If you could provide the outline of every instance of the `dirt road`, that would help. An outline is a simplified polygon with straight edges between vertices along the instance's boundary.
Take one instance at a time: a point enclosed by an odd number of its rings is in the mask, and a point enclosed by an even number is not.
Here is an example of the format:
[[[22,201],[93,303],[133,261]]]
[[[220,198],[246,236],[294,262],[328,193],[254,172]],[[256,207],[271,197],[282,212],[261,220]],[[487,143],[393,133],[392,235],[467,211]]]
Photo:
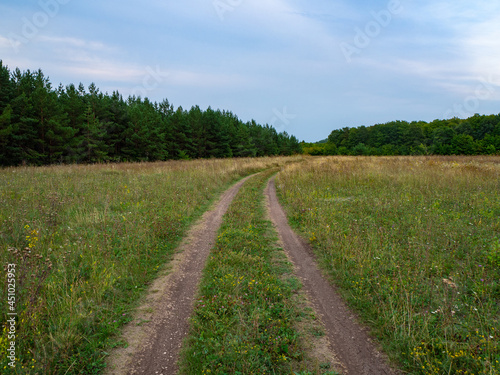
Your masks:
[[[334,352],[340,361],[346,374],[353,375],[380,375],[397,374],[388,365],[383,356],[375,347],[366,331],[356,322],[356,318],[348,309],[336,291],[322,275],[315,262],[312,250],[290,227],[285,214],[277,199],[274,179],[271,179],[267,185],[266,192],[271,219],[275,225],[285,251],[296,268],[296,274],[301,280],[308,296],[325,327]]]
[[[189,331],[188,319],[193,310],[193,302],[206,260],[215,242],[217,231],[221,224],[222,217],[240,188],[250,176],[239,182],[224,193],[214,208],[208,211],[202,216],[201,221],[190,230],[186,240],[181,246],[178,253],[171,264],[172,270],[168,275],[157,279],[150,289],[145,303],[139,310],[134,320],[125,328],[123,337],[128,343],[128,347],[116,350],[110,358],[107,373],[111,375],[137,374],[158,375],[172,375],[178,372],[177,362],[182,341]]]
[[[216,235],[224,214],[247,177],[232,187],[224,193],[215,207],[204,214],[199,223],[192,228],[171,264],[171,273],[156,280],[150,289],[144,305],[139,308],[133,321],[124,330],[123,339],[127,341],[128,347],[114,350],[109,360],[106,375],[133,375],[137,374],[158,375],[172,375],[177,373],[178,369],[177,363],[182,342],[189,330],[188,319],[193,311],[193,302],[206,260],[215,242]],[[345,374],[354,375],[387,375],[397,374],[388,365],[383,355],[376,350],[366,331],[357,324],[355,316],[350,312],[334,288],[323,277],[316,264],[310,247],[290,228],[285,214],[277,200],[274,179],[268,182],[265,194],[267,199],[270,217],[277,229],[284,249],[295,267],[297,276],[301,279],[308,297],[325,327],[333,351],[341,363]]]

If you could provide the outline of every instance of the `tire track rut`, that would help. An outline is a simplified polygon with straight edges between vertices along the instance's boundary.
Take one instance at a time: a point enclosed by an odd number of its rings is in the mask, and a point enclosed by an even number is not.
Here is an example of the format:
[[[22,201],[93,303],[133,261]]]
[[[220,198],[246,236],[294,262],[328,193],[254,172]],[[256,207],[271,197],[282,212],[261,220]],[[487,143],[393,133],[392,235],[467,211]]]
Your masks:
[[[268,183],[265,191],[271,219],[277,230],[281,242],[285,251],[294,265],[296,274],[301,280],[308,297],[325,326],[326,331],[333,350],[341,363],[345,374],[354,375],[391,375],[398,374],[388,364],[385,356],[376,349],[366,330],[357,323],[355,315],[349,310],[335,289],[323,276],[316,263],[312,250],[309,245],[294,232],[289,225],[286,215],[277,199],[274,177]]]
[[[217,232],[222,222],[222,218],[234,198],[245,181],[253,176],[248,176],[227,190],[221,197],[213,209],[205,212],[198,224],[192,227],[188,233],[187,239],[180,245],[178,252],[171,263],[172,270],[168,275],[158,278],[150,288],[145,304],[138,309],[138,313],[133,321],[124,330],[123,337],[128,343],[128,347],[115,350],[109,360],[109,364],[106,373],[110,375],[137,375],[141,374],[154,375],[171,375],[178,372],[177,363],[182,342],[189,330],[188,319],[193,312],[194,300],[203,269],[211,249],[215,243]]]

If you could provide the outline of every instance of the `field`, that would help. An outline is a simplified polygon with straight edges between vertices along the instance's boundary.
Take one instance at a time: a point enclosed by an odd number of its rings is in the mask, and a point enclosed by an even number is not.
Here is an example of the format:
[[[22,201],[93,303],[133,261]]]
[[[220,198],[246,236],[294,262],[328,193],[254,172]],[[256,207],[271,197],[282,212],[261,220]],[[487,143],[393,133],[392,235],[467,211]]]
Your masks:
[[[182,352],[183,373],[282,373],[321,374],[336,373],[325,363],[313,362],[304,346],[310,336],[322,336],[305,304],[298,301],[301,285],[276,242],[276,235],[266,216],[262,200],[264,183],[275,172],[278,194],[293,227],[314,247],[319,264],[372,333],[393,362],[408,374],[499,374],[500,368],[500,157],[295,157],[283,158],[236,159],[104,165],[6,168],[0,171],[0,260],[7,276],[8,264],[15,264],[15,303],[8,304],[7,277],[0,288],[1,352],[8,350],[8,311],[18,313],[16,328],[16,370],[10,370],[6,356],[0,358],[0,374],[100,374],[113,347],[126,345],[118,339],[123,326],[132,320],[133,312],[154,278],[169,271],[168,265],[187,230],[231,184],[245,176],[265,170],[246,182],[227,213],[203,275],[188,338]],[[297,327],[310,319],[308,330]]]
[[[292,223],[314,246],[318,260],[349,303],[372,329],[386,351],[405,370],[412,374],[499,374],[500,368],[500,158],[417,157],[409,158],[332,157],[316,159],[309,163],[288,166],[278,176],[277,187]]]
[[[83,166],[59,166],[39,168],[11,168],[0,170],[0,259],[7,272],[7,264],[16,264],[16,287],[14,308],[18,315],[16,346],[17,366],[13,373],[26,374],[60,373],[65,374],[95,374],[102,370],[107,353],[116,344],[116,336],[123,325],[131,319],[131,311],[148,284],[168,262],[176,246],[187,228],[225,188],[241,177],[282,163],[286,159],[274,158],[250,159]],[[0,352],[5,353],[8,347],[7,325],[7,278],[3,278],[0,294],[3,332],[0,343]],[[0,373],[12,374],[6,355],[1,355]]]

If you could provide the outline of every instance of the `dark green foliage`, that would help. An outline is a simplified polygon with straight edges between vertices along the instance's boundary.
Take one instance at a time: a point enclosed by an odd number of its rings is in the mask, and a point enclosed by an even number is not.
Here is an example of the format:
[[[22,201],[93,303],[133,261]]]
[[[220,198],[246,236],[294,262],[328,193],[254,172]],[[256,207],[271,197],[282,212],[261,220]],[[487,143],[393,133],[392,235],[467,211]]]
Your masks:
[[[500,114],[496,115],[482,116],[477,114],[467,119],[454,118],[447,120],[434,120],[432,123],[397,121],[367,127],[363,126],[356,128],[344,128],[332,131],[328,138],[328,143],[302,144],[303,152],[313,155],[426,155],[430,154],[445,155],[466,155],[495,154],[500,151]]]
[[[208,108],[205,112],[195,105],[187,112],[180,107],[176,110],[166,99],[159,104],[151,102],[148,98],[130,97],[125,101],[117,91],[111,95],[100,92],[93,82],[88,88],[88,93],[82,84],[63,86],[53,89],[49,80],[40,70],[36,72],[15,70],[11,73],[0,59],[0,166],[27,164],[40,165],[59,163],[89,163],[117,161],[151,161],[171,159],[214,158],[280,155],[289,155],[301,152],[299,143],[296,138],[285,133],[278,133],[270,125],[261,126],[252,121],[245,123],[232,113]]]

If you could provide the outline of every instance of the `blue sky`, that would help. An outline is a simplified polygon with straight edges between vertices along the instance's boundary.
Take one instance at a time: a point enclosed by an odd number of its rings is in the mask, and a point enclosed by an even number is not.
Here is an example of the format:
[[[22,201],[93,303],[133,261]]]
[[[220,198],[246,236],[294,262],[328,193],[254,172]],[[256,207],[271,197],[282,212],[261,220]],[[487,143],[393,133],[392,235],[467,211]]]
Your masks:
[[[33,1],[3,0],[0,6],[0,59],[12,69],[42,69],[54,85],[82,82],[86,87],[93,81],[104,92],[119,91],[124,97],[133,94],[160,101],[166,98],[173,104],[188,109],[194,105],[230,110],[245,121],[253,119],[262,124],[267,123],[307,141],[316,141],[326,138],[333,129],[399,120],[432,120],[437,118],[466,117],[475,113],[500,114],[500,3],[495,1],[389,0],[185,0],[181,1],[155,0],[132,1],[128,0],[47,0]]]

